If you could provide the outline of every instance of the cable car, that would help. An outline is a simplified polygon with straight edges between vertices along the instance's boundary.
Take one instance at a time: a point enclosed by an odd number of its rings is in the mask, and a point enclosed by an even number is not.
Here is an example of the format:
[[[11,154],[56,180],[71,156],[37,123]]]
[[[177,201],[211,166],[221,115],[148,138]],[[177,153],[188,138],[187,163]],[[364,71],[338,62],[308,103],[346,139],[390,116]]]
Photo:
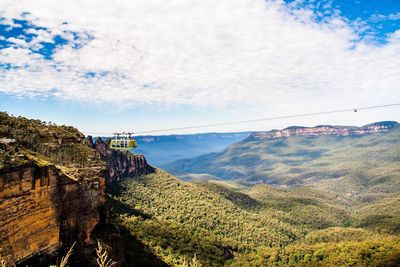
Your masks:
[[[137,146],[137,142],[130,136],[134,133],[128,133],[116,133],[112,134],[115,136],[111,139],[110,146],[110,148],[114,150],[127,151],[129,151],[135,149]]]

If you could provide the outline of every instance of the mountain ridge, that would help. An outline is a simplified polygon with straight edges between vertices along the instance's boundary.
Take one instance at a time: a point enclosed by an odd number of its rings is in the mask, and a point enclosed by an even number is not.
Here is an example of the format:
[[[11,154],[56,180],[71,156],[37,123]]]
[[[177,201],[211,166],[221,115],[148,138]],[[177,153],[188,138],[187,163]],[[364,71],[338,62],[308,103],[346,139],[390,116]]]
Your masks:
[[[362,135],[366,134],[387,132],[394,128],[399,127],[399,123],[395,121],[381,121],[368,124],[360,127],[354,126],[325,125],[319,125],[312,127],[296,126],[292,126],[285,128],[281,130],[276,130],[256,132],[251,133],[248,138],[252,139],[273,138],[278,138],[291,136],[295,135],[306,136],[317,136],[324,135],[345,136]]]
[[[307,185],[333,189],[337,192],[353,195],[364,194],[373,194],[381,190],[392,191],[396,188],[400,188],[396,178],[397,163],[400,155],[400,128],[397,123],[380,122],[368,125],[373,131],[352,135],[335,135],[331,134],[311,135],[295,135],[275,137],[270,135],[263,135],[259,139],[252,136],[229,146],[220,152],[206,154],[196,157],[177,161],[163,168],[182,179],[211,175],[223,180],[230,180],[253,184],[265,183],[279,187],[289,187]],[[391,187],[385,187],[388,181],[394,185]]]

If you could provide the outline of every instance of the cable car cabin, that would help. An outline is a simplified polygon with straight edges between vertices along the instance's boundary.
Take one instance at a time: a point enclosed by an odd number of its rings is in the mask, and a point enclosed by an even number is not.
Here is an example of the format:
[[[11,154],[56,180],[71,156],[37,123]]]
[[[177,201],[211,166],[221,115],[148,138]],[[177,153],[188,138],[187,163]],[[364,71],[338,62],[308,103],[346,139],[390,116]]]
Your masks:
[[[129,151],[135,149],[137,146],[137,142],[132,138],[130,133],[127,134],[123,133],[121,134],[115,134],[115,135],[111,141],[110,144],[110,148],[116,150],[125,151]]]

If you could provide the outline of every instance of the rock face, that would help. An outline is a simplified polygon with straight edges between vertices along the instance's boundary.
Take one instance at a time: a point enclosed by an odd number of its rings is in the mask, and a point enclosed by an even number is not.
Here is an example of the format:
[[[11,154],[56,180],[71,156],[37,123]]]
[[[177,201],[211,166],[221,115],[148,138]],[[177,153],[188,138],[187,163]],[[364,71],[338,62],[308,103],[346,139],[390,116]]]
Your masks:
[[[138,176],[152,173],[156,170],[151,166],[149,165],[143,155],[139,155],[133,154],[129,151],[125,152],[109,149],[109,140],[105,141],[104,142],[101,138],[97,138],[94,144],[91,137],[87,137],[88,141],[92,143],[92,146],[97,152],[100,155],[101,159],[105,161],[107,165],[107,170],[106,174],[107,182],[119,181],[124,179],[128,177]]]
[[[22,261],[39,253],[46,253],[54,251],[60,248],[62,244],[70,244],[76,240],[82,244],[89,243],[91,234],[94,228],[104,217],[106,199],[104,193],[104,179],[101,172],[93,173],[98,178],[87,185],[79,180],[75,180],[65,174],[54,165],[40,166],[34,161],[21,166],[0,172],[0,241],[1,255],[5,256],[8,262],[17,262]]]
[[[0,111],[0,256],[10,264],[35,266],[46,261],[61,248],[69,247],[73,242],[78,242],[74,254],[85,253],[92,247],[94,229],[107,223],[108,208],[105,195],[106,181],[110,182],[120,180],[130,176],[136,176],[153,172],[153,168],[146,163],[145,156],[111,150],[106,142],[98,138],[95,144],[76,129],[69,126],[60,126],[35,120],[10,116],[6,113]],[[87,255],[76,256],[79,265],[89,266],[85,262]]]
[[[399,123],[392,121],[386,121],[384,122],[379,122],[366,125],[361,127],[347,126],[338,126],[322,125],[314,127],[301,127],[295,126],[286,128],[282,130],[275,130],[264,132],[260,132],[252,133],[249,138],[257,139],[270,138],[279,138],[299,135],[300,136],[318,136],[322,135],[345,136],[349,136],[362,135],[366,134],[387,132],[395,128],[399,127]]]
[[[76,254],[85,247],[92,243],[91,236],[94,229],[100,222],[106,222],[107,214],[107,204],[105,194],[105,163],[101,161],[96,153],[89,145],[82,134],[72,127],[64,126],[58,126],[20,117],[16,118],[0,111],[0,256],[7,261],[10,266],[14,263],[23,266],[37,266],[31,262],[38,263],[61,248],[69,247],[73,242],[77,242]]]
[[[59,223],[60,211],[60,205],[58,189],[58,175],[57,170],[53,167],[49,167],[41,168],[33,164],[20,167],[9,172],[0,174],[0,240],[1,254],[6,257],[7,262],[15,262],[22,259],[44,250],[55,250],[59,248],[61,244],[60,232],[61,224]]]

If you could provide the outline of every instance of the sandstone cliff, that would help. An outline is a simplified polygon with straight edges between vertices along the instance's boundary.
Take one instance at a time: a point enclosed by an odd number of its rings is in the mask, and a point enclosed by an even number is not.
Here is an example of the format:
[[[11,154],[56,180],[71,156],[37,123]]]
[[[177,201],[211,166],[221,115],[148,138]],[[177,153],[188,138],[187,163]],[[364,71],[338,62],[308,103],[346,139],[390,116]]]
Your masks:
[[[362,135],[366,134],[387,132],[395,128],[399,127],[399,123],[392,121],[386,121],[384,122],[379,122],[366,125],[361,127],[347,126],[341,126],[321,125],[314,127],[304,127],[294,126],[286,128],[282,130],[273,130],[265,132],[256,132],[251,134],[249,138],[252,139],[275,138],[279,138],[298,135],[301,136],[318,136],[322,135],[345,136],[351,136]]]
[[[109,144],[110,140],[109,139],[105,141],[101,138],[97,138],[95,143],[93,142],[92,137],[88,136],[88,141],[97,152],[100,156],[100,158],[106,162],[107,166],[107,170],[106,174],[107,182],[118,181],[122,180],[128,177],[138,176],[152,173],[156,170],[148,164],[144,156],[142,155],[133,154],[129,151],[125,152],[109,149]]]
[[[39,253],[49,253],[60,248],[62,244],[70,244],[76,240],[81,243],[89,243],[91,234],[95,226],[99,223],[104,211],[105,198],[104,193],[104,180],[99,176],[97,181],[86,184],[70,178],[54,165],[41,166],[32,161],[0,173],[0,242],[1,252],[8,262],[17,262],[22,261]]]
[[[106,182],[118,181],[125,178],[154,172],[154,168],[148,165],[143,155],[135,155],[129,152],[123,152],[111,150],[108,144],[99,137],[94,144],[91,137],[85,140],[85,136],[73,127],[56,125],[26,118],[10,116],[0,111],[0,256],[10,264],[15,263],[22,266],[40,263],[43,259],[76,241],[77,245],[76,253],[80,253],[91,247],[94,230],[98,226],[107,222],[108,210],[105,194]],[[120,264],[124,259],[118,259]]]
[[[93,230],[98,224],[106,219],[105,177],[105,165],[91,148],[82,134],[72,127],[58,126],[24,118],[16,118],[0,112],[0,255],[10,263],[22,263],[37,256],[54,252],[64,245],[68,246],[76,240],[81,247],[91,242],[91,235]]]

